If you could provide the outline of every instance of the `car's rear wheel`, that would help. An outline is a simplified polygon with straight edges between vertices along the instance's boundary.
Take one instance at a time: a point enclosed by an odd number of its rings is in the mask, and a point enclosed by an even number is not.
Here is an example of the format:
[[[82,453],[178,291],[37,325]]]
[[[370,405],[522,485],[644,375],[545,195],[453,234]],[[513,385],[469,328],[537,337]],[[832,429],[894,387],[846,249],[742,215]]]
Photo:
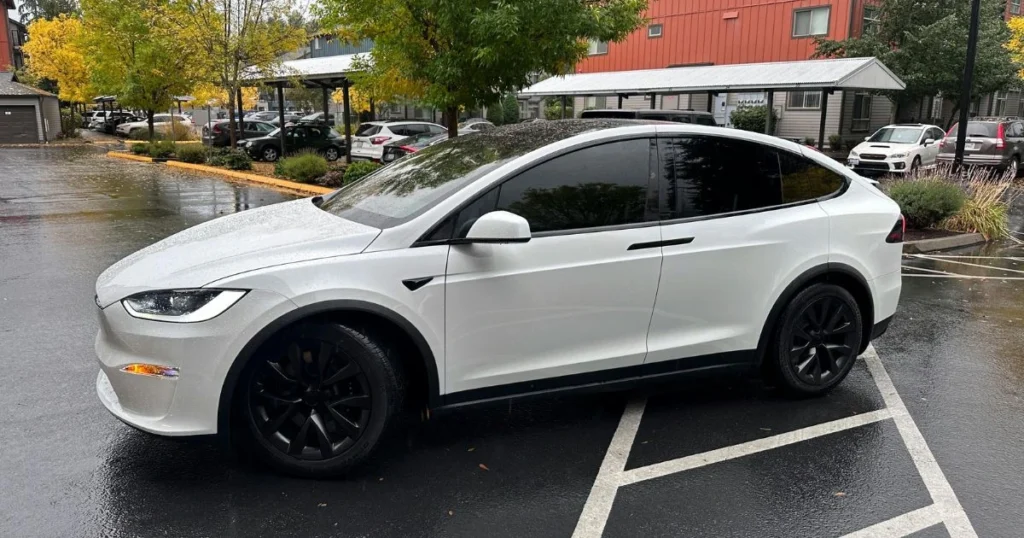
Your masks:
[[[334,147],[329,147],[325,149],[324,154],[325,159],[332,162],[338,160],[340,156],[340,153],[338,149]]]
[[[279,155],[279,151],[275,147],[271,146],[267,146],[260,153],[262,160],[269,162],[274,162],[278,159]]]
[[[1020,174],[1020,162],[1018,156],[1012,156],[1007,166],[1006,173],[1012,178],[1017,178]]]
[[[243,434],[238,438],[261,459],[282,472],[298,476],[313,477],[338,475],[347,471],[367,458],[378,445],[401,409],[404,389],[401,370],[392,350],[370,331],[338,323],[319,322],[300,325],[274,339],[245,369],[235,400],[236,416],[244,420]]]
[[[808,287],[796,295],[784,311],[776,335],[774,347],[773,369],[786,390],[794,395],[811,396],[826,393],[840,383],[852,369],[863,337],[863,323],[860,310],[854,297],[844,288],[830,284],[818,283]]]

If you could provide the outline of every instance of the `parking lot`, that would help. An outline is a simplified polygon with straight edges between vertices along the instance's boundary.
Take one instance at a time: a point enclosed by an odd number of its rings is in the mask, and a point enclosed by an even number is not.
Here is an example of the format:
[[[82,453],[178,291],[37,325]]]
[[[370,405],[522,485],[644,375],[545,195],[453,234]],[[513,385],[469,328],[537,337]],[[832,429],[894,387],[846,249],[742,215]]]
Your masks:
[[[0,467],[0,536],[608,536],[1020,536],[1024,523],[1024,259],[1024,246],[1012,240],[946,253],[905,257],[901,308],[889,332],[861,357],[847,381],[825,398],[790,400],[757,380],[737,378],[700,379],[644,392],[597,394],[498,404],[408,419],[406,431],[350,478],[325,481],[287,479],[236,457],[219,445],[160,439],[133,430],[110,417],[94,395],[95,276],[120,257],[183,228],[220,215],[289,199],[288,195],[203,177],[175,174],[160,166],[109,160],[90,150],[9,149],[0,151],[0,387],[0,427],[5,432]],[[1016,207],[1012,229],[1024,232]]]

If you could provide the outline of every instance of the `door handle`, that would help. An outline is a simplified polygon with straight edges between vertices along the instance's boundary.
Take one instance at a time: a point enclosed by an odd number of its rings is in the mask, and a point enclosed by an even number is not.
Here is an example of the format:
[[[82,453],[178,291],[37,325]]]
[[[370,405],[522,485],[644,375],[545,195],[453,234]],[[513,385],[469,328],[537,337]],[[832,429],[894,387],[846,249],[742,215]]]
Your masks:
[[[689,244],[694,240],[694,237],[682,238],[652,242],[634,243],[627,248],[627,251],[671,246]]]

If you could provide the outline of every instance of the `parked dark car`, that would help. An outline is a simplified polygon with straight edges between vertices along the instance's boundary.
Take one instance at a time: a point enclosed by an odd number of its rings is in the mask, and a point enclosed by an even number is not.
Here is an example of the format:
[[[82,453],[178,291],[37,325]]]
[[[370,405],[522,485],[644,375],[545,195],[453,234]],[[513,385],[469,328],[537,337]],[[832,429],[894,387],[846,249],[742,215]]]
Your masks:
[[[428,133],[415,135],[383,144],[381,162],[385,164],[395,161],[404,156],[418,151],[424,148],[440,142],[448,138],[447,133],[440,134]]]
[[[126,123],[146,120],[145,119],[130,113],[124,112],[110,112],[107,116],[98,130],[107,134],[115,134],[117,126]]]
[[[296,124],[303,117],[297,114],[289,113],[285,113],[284,117],[286,124]],[[274,117],[270,120],[266,121],[275,125],[279,125],[280,119],[279,115],[275,113]]]
[[[669,121],[679,123],[689,123],[701,125],[716,126],[717,124],[712,113],[707,112],[691,110],[649,109],[634,110],[630,109],[607,109],[603,110],[586,110],[581,113],[580,118],[640,119],[647,120]]]
[[[1020,176],[1022,157],[1024,153],[1024,123],[1016,117],[1007,117],[1003,118],[973,118],[968,123],[964,150],[963,165],[990,167],[1000,172],[1009,172],[1014,177]],[[959,130],[958,123],[953,125],[945,137],[939,143],[938,163],[953,163]]]
[[[319,126],[305,125],[286,126],[285,137],[286,147],[289,152],[295,152],[303,150],[313,150],[321,154],[329,161],[334,161],[344,155],[345,142],[338,134],[331,129]],[[273,162],[281,156],[279,129],[275,129],[265,136],[242,141],[238,146],[245,149],[253,159]]]
[[[204,124],[202,127],[202,140],[204,144],[210,145],[216,147],[221,147],[230,145],[230,122],[227,120],[219,120],[209,125]],[[262,121],[249,121],[247,120],[242,122],[242,132],[238,139],[248,139],[262,137],[266,136],[278,127],[268,122]]]

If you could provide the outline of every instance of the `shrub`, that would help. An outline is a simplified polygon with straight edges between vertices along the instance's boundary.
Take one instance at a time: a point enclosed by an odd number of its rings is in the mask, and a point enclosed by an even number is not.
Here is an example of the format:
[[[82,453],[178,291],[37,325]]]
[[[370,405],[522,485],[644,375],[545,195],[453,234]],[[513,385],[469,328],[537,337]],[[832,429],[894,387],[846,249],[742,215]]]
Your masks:
[[[812,137],[805,137],[804,140],[804,144],[808,146],[816,146],[816,139]]]
[[[149,141],[148,128],[133,128],[129,133],[128,137],[130,140]],[[159,139],[157,135],[153,139]]]
[[[951,231],[983,234],[987,240],[1005,238],[1010,236],[1008,222],[1009,202],[1007,193],[1012,186],[1012,180],[1006,179],[992,181],[979,177],[974,177],[966,183],[967,199],[960,209],[943,223],[943,227]]]
[[[829,135],[828,141],[828,145],[830,150],[834,151],[838,151],[842,149],[843,140],[841,136],[837,134]]]
[[[314,180],[314,183],[321,186],[328,187],[340,187],[344,185],[344,171],[340,170],[332,170]]]
[[[159,141],[151,143],[149,153],[152,158],[167,158],[174,154],[176,149],[175,144],[169,141]]]
[[[225,147],[210,151],[208,155],[208,163],[215,166],[219,166],[234,170],[252,170],[252,162],[250,157],[244,150]]]
[[[344,176],[344,183],[347,184],[356,181],[380,168],[381,165],[377,163],[368,161],[353,162],[345,169]]]
[[[848,139],[844,141],[845,145],[845,149],[849,150],[853,150],[856,146],[860,144],[862,140],[858,139]]]
[[[766,106],[741,106],[733,111],[730,117],[731,122],[735,128],[755,132],[759,132],[763,133],[765,129],[768,110]],[[773,126],[778,126],[778,115],[773,111]]]
[[[309,183],[328,172],[329,168],[328,164],[325,158],[313,152],[307,152],[280,160],[275,166],[275,174],[303,183]]]
[[[197,164],[202,164],[206,162],[208,154],[208,150],[205,146],[198,144],[185,144],[177,147],[175,154],[178,159],[183,162]]]
[[[138,155],[148,155],[150,152],[150,143],[135,143],[130,146],[131,153]]]
[[[919,229],[930,228],[958,212],[965,203],[965,195],[961,188],[952,182],[933,178],[917,180],[898,181],[888,186],[888,195],[899,204],[902,212],[906,218],[908,227]]]
[[[561,100],[557,98],[553,98],[546,101],[544,111],[544,118],[550,120],[562,119],[561,110]],[[574,103],[573,99],[568,99],[566,102],[566,118],[573,118],[574,114],[573,107]]]

